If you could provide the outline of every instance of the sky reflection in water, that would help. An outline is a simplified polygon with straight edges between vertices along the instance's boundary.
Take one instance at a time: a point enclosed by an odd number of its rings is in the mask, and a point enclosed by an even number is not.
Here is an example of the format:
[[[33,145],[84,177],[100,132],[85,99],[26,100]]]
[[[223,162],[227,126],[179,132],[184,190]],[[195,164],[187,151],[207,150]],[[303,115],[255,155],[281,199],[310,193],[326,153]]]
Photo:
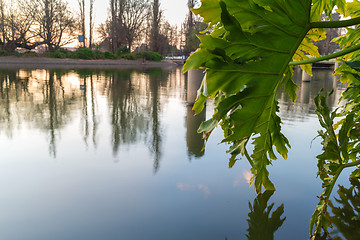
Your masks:
[[[287,161],[277,160],[270,169],[270,176],[277,188],[276,193],[266,193],[256,198],[253,188],[248,185],[250,168],[245,160],[238,161],[233,169],[228,169],[226,146],[219,144],[221,132],[217,129],[207,144],[205,152],[201,152],[203,141],[195,131],[200,122],[211,116],[211,102],[205,112],[195,117],[186,103],[186,79],[179,68],[165,69],[127,70],[120,71],[62,70],[0,70],[0,143],[2,155],[0,162],[0,239],[14,240],[29,239],[214,239],[241,239],[254,239],[254,226],[249,223],[267,208],[270,218],[275,210],[274,225],[275,239],[307,239],[309,235],[309,220],[317,202],[316,196],[320,194],[320,182],[316,177],[316,155],[321,151],[318,139],[311,143],[319,126],[315,116],[312,100],[321,86],[330,91],[333,85],[332,77],[328,71],[318,71],[319,80],[308,83],[297,82],[303,87],[299,92],[299,102],[291,104],[285,94],[280,94],[281,116],[284,121],[283,131],[293,145]],[[330,103],[335,106],[342,86],[338,90]],[[348,182],[344,177],[339,183]],[[272,210],[267,207],[274,203]],[[326,84],[324,79],[330,79]]]

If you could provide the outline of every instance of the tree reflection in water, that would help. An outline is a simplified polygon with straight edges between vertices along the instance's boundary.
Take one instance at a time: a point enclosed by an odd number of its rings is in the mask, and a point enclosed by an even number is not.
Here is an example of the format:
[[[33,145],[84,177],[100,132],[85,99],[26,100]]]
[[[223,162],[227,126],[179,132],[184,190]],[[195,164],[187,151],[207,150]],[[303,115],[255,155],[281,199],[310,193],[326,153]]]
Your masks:
[[[108,113],[111,132],[111,143],[113,155],[117,156],[121,148],[127,148],[131,145],[141,142],[146,145],[153,158],[153,169],[155,173],[159,170],[162,153],[162,145],[163,129],[160,116],[163,107],[169,99],[169,94],[176,94],[179,99],[185,99],[185,82],[181,74],[181,70],[148,69],[144,70],[130,69],[117,71],[111,70],[89,70],[85,69],[71,70],[0,70],[0,95],[1,99],[0,122],[0,129],[10,137],[17,126],[28,124],[30,128],[40,129],[46,133],[50,155],[55,158],[57,154],[57,145],[62,129],[74,121],[80,121],[80,127],[81,137],[87,149],[92,142],[95,150],[100,140],[98,136],[99,127],[107,124],[99,121],[107,118],[104,114]],[[107,104],[105,109],[99,109],[99,102]]]
[[[277,96],[277,101],[279,101],[280,109],[280,116],[286,121],[304,121],[309,118],[309,115],[315,114],[315,110],[314,97],[318,94],[319,90],[323,88],[326,93],[334,89],[334,93],[327,99],[327,103],[330,108],[338,105],[339,98],[344,90],[346,85],[338,81],[337,77],[332,75],[333,71],[328,69],[314,69],[313,76],[310,81],[302,81],[302,73],[300,68],[296,68],[294,74],[293,81],[300,87],[297,91],[297,95],[298,97],[297,102],[293,103],[287,93],[282,90],[281,88]]]
[[[56,139],[59,134],[58,130],[64,126],[70,120],[68,105],[71,105],[74,100],[71,93],[65,93],[62,79],[63,73],[54,71],[36,70],[29,71],[19,70],[2,70],[0,74],[0,88],[1,102],[0,123],[1,129],[5,130],[10,138],[16,127],[20,128],[23,122],[27,122],[35,127],[43,130],[47,132],[49,140],[49,151],[52,156],[56,158]]]
[[[154,170],[155,174],[159,170],[161,155],[161,126],[159,116],[161,109],[161,97],[160,90],[162,82],[168,81],[169,74],[161,69],[153,69],[145,71],[147,73],[142,73],[134,70],[130,70],[113,73],[111,77],[112,86],[109,92],[111,101],[111,116],[113,152],[115,156],[122,144],[129,144],[142,141],[149,146],[149,150],[154,156]]]
[[[156,173],[159,169],[160,165],[161,151],[161,127],[159,119],[160,105],[161,100],[159,92],[160,90],[162,80],[166,81],[168,77],[161,69],[156,69],[148,72],[150,83],[150,89],[152,94],[151,99],[151,115],[152,119],[151,123],[152,127],[152,139],[150,139],[150,149],[154,156],[154,165],[153,163],[154,173]]]

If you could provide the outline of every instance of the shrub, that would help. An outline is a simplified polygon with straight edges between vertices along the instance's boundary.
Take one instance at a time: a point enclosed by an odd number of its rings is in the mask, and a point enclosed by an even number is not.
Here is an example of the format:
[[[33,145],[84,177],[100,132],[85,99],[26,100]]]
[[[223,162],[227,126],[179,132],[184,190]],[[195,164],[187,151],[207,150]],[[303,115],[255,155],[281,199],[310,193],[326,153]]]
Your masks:
[[[5,50],[0,50],[0,56],[9,56],[10,55],[9,52],[8,52]]]
[[[18,57],[22,56],[22,54],[16,51],[12,52],[11,53],[10,51],[9,56],[14,56]]]
[[[53,52],[46,52],[44,55],[44,56],[52,58],[64,58],[66,57],[65,54],[60,51],[55,51]]]
[[[126,46],[122,46],[118,48],[116,52],[116,55],[121,56],[125,55],[130,54],[130,52],[129,48],[126,47]]]
[[[105,59],[116,59],[117,57],[118,56],[108,51],[105,51],[103,54]]]
[[[130,54],[126,54],[122,55],[122,58],[124,58],[128,60],[136,60],[137,56],[133,54],[129,53]]]
[[[29,57],[35,57],[39,56],[38,53],[30,51],[23,53],[22,56]]]
[[[73,56],[73,52],[69,50],[63,49],[59,49],[58,51],[63,54],[61,55],[65,57],[63,58],[72,58]]]
[[[59,49],[57,50],[44,53],[44,56],[52,58],[73,58],[73,52],[65,49]]]
[[[90,49],[88,48],[80,48],[76,50],[73,54],[73,58],[84,59],[88,60],[92,60],[96,59],[96,53]]]
[[[99,50],[95,50],[93,51],[95,55],[95,59],[104,59],[105,58],[104,54],[105,53]]]
[[[143,52],[145,59],[151,61],[159,61],[163,60],[163,56],[158,53],[150,51],[145,51],[147,52]]]

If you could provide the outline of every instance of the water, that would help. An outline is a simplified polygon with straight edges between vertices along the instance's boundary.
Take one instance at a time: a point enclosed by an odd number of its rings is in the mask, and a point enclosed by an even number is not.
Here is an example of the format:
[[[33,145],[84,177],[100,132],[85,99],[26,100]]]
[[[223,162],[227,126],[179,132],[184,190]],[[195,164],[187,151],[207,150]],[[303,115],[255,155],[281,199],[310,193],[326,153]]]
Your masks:
[[[186,92],[187,82],[179,68],[163,69],[132,69],[119,71],[77,70],[0,70],[0,146],[2,156],[0,160],[0,239],[12,240],[53,239],[182,239],[246,239],[246,235],[262,231],[263,225],[259,224],[256,229],[248,222],[260,216],[254,200],[262,202],[264,208],[274,203],[273,211],[284,207],[284,212],[279,219],[272,219],[277,227],[271,230],[269,236],[274,235],[274,239],[309,239],[309,220],[318,200],[316,196],[321,193],[321,183],[316,177],[316,155],[321,152],[320,139],[312,141],[319,127],[312,100],[320,87],[333,88],[332,76],[327,71],[317,71],[319,79],[308,83],[297,82],[302,86],[297,103],[291,104],[285,94],[280,94],[281,115],[284,122],[283,131],[292,144],[288,160],[277,160],[270,169],[270,176],[278,190],[274,193],[256,198],[253,188],[248,185],[250,167],[245,160],[239,161],[232,169],[228,169],[227,147],[219,143],[222,137],[221,131],[216,130],[206,146],[205,152],[201,152],[203,141],[195,131],[200,122],[211,116],[212,106],[211,101],[203,114],[195,117],[186,103]],[[339,89],[329,103],[335,106],[343,86],[335,86]],[[338,182],[346,184],[348,180],[344,176]],[[249,203],[255,213],[250,214]]]

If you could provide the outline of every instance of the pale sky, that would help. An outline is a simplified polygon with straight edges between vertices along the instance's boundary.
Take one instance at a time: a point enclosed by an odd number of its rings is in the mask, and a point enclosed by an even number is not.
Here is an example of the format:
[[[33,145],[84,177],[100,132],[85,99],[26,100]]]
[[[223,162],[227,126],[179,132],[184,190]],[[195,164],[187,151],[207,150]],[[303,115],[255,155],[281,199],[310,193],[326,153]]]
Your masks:
[[[180,28],[181,23],[184,21],[185,17],[188,12],[187,5],[187,0],[160,0],[160,6],[164,13],[165,19],[168,20],[171,25],[177,24]],[[107,16],[109,5],[109,0],[95,0],[94,5],[95,18],[95,22],[96,26],[100,23],[105,22]],[[79,7],[78,6],[78,0],[68,0],[69,4],[74,10],[78,11]],[[88,0],[86,0],[85,4],[89,5]],[[87,8],[90,6],[86,6]]]

